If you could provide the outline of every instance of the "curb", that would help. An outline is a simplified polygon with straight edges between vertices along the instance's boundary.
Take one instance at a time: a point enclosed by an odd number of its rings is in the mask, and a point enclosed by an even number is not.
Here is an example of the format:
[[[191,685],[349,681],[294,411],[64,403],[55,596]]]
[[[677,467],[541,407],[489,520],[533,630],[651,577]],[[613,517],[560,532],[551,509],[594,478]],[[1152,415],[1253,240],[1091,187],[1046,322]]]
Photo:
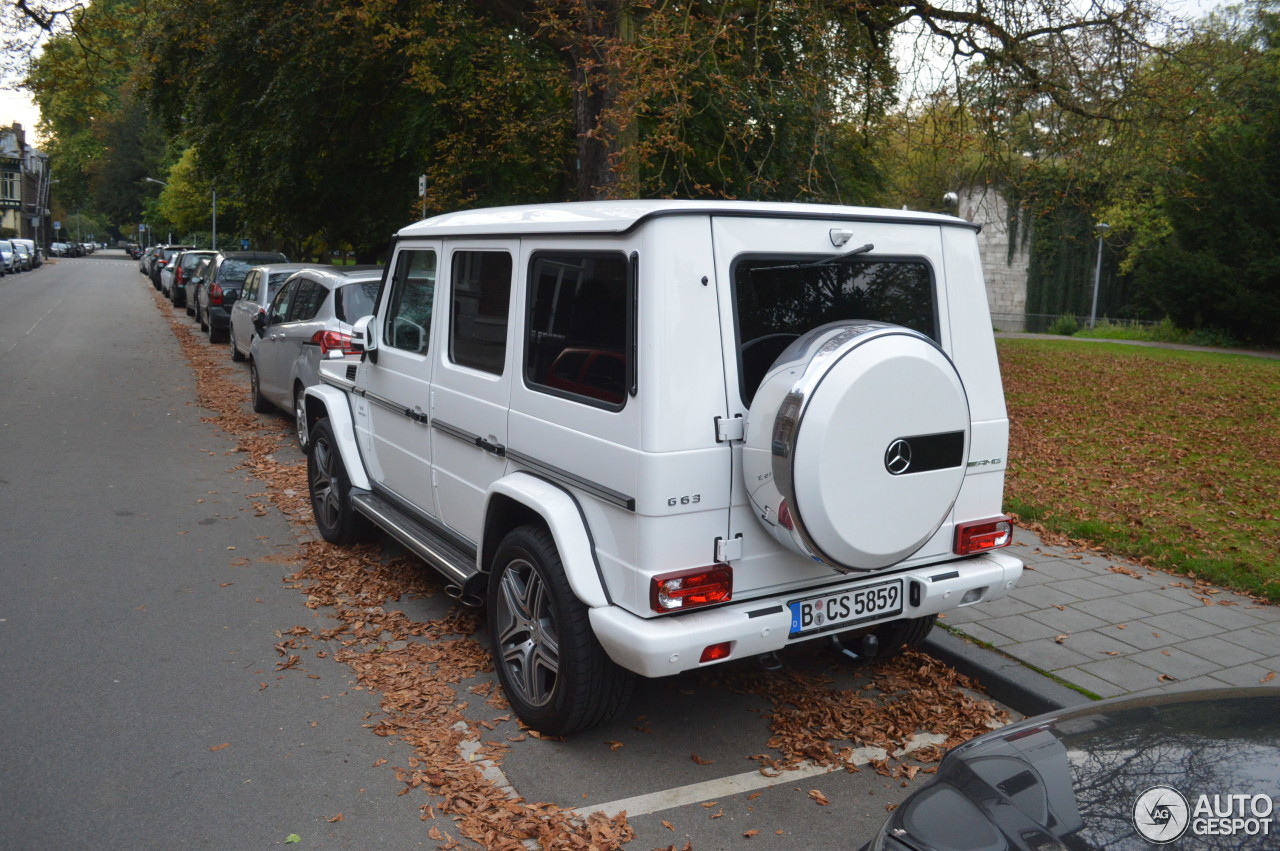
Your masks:
[[[992,698],[1028,716],[1036,715],[1092,702],[1088,697],[996,651],[973,644],[939,627],[933,631],[918,648],[979,682]]]

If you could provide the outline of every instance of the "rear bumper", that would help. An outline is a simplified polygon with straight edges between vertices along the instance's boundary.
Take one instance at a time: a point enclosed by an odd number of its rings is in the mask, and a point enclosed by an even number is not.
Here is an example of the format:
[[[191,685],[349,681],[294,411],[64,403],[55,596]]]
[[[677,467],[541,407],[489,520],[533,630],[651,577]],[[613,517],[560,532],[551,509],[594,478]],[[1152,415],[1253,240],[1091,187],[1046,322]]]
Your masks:
[[[673,616],[641,618],[614,605],[589,610],[593,631],[610,657],[618,664],[645,677],[667,676],[707,664],[699,661],[704,647],[729,641],[732,645],[728,660],[774,652],[809,637],[790,638],[791,614],[788,602],[811,594],[801,593],[743,602],[708,610]],[[1016,585],[1024,567],[1019,559],[1000,551],[953,562],[924,566],[891,576],[903,578],[907,590],[903,613],[882,620],[858,624],[857,629],[898,619],[936,614],[967,606],[1003,597]],[[833,592],[884,582],[886,575],[863,576],[822,590]],[[811,636],[822,639],[839,631]]]

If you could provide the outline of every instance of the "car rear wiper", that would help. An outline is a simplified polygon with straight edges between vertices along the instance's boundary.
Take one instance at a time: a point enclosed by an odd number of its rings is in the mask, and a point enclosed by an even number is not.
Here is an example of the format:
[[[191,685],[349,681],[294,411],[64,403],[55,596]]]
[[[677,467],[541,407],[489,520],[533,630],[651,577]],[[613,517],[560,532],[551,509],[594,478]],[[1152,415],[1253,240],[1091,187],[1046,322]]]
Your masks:
[[[782,270],[798,270],[815,268],[838,264],[858,255],[873,251],[874,244],[868,243],[845,252],[818,260],[806,263],[752,268],[750,272],[772,272]]]

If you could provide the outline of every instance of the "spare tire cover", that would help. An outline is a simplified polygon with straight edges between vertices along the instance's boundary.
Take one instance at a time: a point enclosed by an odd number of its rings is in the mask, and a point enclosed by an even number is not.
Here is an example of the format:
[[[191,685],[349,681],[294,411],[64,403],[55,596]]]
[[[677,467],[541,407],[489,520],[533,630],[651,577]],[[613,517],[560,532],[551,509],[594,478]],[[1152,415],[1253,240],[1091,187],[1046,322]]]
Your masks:
[[[874,322],[850,321],[829,324],[801,336],[779,356],[760,384],[748,415],[743,459],[746,487],[761,522],[783,546],[842,571],[879,569],[897,563],[921,549],[948,517],[963,481],[970,442],[970,413],[962,380],[946,354],[928,337],[904,327]]]

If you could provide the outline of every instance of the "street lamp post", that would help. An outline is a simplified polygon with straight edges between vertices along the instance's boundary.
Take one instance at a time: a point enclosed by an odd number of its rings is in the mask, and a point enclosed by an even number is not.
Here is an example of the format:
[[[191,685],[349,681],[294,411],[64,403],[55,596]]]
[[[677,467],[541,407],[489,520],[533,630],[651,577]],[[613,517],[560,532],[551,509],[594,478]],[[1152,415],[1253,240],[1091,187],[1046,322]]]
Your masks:
[[[1095,327],[1103,251],[1103,237],[1110,227],[1107,223],[1098,223],[1096,227],[1098,234],[1098,240],[1097,255],[1093,285],[1092,302],[1089,326],[1090,330]]]

